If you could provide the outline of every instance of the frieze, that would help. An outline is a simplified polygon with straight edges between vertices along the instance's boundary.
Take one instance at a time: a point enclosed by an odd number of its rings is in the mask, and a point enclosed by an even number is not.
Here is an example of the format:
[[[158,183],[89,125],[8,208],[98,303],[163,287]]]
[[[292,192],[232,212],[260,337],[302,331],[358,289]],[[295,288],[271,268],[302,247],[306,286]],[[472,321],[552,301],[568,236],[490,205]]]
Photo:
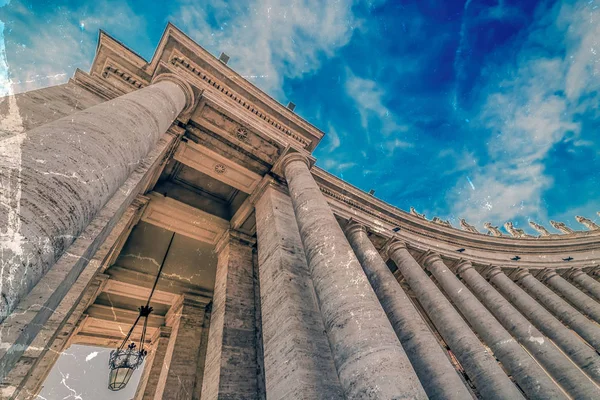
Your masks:
[[[253,104],[243,98],[222,83],[199,68],[193,65],[183,57],[175,54],[169,61],[173,65],[178,65],[186,69],[236,102],[243,107],[268,123],[294,140],[301,144],[302,148],[305,148],[309,146],[310,142],[295,133],[290,129],[276,120]]]

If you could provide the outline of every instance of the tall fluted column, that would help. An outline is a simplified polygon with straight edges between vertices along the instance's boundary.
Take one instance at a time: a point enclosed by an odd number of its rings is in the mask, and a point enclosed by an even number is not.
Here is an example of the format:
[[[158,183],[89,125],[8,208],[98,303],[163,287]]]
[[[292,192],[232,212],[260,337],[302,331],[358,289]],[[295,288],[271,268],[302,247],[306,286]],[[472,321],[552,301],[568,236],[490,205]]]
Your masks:
[[[462,261],[457,266],[457,272],[476,296],[496,318],[542,365],[554,379],[570,395],[575,398],[600,398],[600,391],[564,354],[520,313],[474,269],[470,261]],[[501,273],[500,268],[494,267],[489,270],[489,275]]]
[[[474,330],[479,336],[491,349],[496,357],[505,367],[528,397],[533,399],[566,398],[564,392],[559,388],[536,362],[520,345],[511,335],[478,300],[444,263],[438,254],[430,253],[423,258],[422,263],[435,277],[447,295],[458,308]]]
[[[593,278],[588,275],[579,268],[575,268],[568,272],[568,278],[582,287],[591,295],[598,301],[600,301],[600,283]]]
[[[0,304],[0,321],[4,319],[17,303],[39,280],[78,236],[145,157],[183,109],[193,103],[193,93],[190,87],[174,75],[165,75],[150,86],[75,113],[26,132],[18,155],[0,152],[0,198],[2,202],[0,209],[0,244],[1,260],[0,292],[3,299]]]
[[[339,377],[347,398],[423,398],[427,397],[396,335],[345,236],[309,170],[307,158],[298,153],[293,153],[286,156],[282,164],[312,279]]]
[[[496,361],[492,354],[487,351],[481,342],[443,294],[407,250],[405,244],[399,241],[394,241],[388,244],[387,251],[389,256],[395,263],[440,333],[460,362],[483,398],[496,399],[523,399],[522,395]]]
[[[567,281],[553,270],[544,270],[540,278],[540,280],[545,283],[555,291],[559,293],[580,311],[587,315],[595,321],[600,323],[600,304],[591,298]]]
[[[471,395],[449,360],[443,349],[438,345],[435,337],[399,284],[368,237],[364,226],[351,221],[346,228],[346,235],[366,275],[382,305],[427,394],[430,399],[468,399]]]
[[[526,317],[533,322],[535,326],[562,349],[581,369],[597,383],[600,383],[600,357],[598,357],[598,353],[587,345],[575,335],[548,311],[507,276],[498,268],[490,271],[488,278],[493,285]]]
[[[539,301],[549,310],[562,322],[570,327],[576,332],[593,347],[600,352],[600,328],[561,298],[537,279],[530,274],[527,270],[521,269],[515,277],[515,281],[525,288],[525,290]]]

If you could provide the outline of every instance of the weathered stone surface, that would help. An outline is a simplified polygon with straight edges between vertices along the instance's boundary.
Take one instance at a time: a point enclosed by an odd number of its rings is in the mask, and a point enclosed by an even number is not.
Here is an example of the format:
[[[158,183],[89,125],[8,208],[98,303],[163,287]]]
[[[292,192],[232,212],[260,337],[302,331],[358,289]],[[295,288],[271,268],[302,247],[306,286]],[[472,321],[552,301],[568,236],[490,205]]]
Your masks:
[[[308,264],[339,377],[347,398],[427,398],[425,393],[409,363],[397,337],[362,269],[332,212],[309,171],[306,158],[296,152],[284,159],[283,167]]]
[[[575,331],[597,351],[600,351],[600,327],[592,322],[541,282],[525,270],[521,269],[515,277],[516,282],[520,284],[526,291],[534,297],[549,310],[562,322]]]
[[[288,195],[270,184],[256,203],[256,217],[263,339],[266,382],[266,389],[269,399],[314,399],[318,398],[337,399],[344,398],[331,353],[307,264],[291,201]]]
[[[159,328],[152,339],[152,347],[148,350],[149,354],[144,362],[144,368],[134,398],[136,400],[154,400],[159,383],[162,369],[168,367],[164,362],[172,330],[171,327],[164,326]]]
[[[0,311],[0,318],[4,319],[17,303],[35,284],[85,228],[144,158],[186,105],[186,94],[178,84],[166,80],[154,85],[34,128],[24,135],[16,154],[0,151],[0,179],[4,181],[2,197],[3,201],[0,223],[5,233],[2,237],[2,275],[0,279],[0,291],[3,299]]]
[[[68,83],[39,89],[14,95],[22,124],[23,129],[27,131],[34,128],[72,114],[78,111],[91,107],[104,101],[104,99],[74,83],[70,80]],[[3,109],[0,105],[0,119],[8,110]]]
[[[388,244],[387,253],[397,266],[415,294],[437,329],[458,359],[475,385],[482,398],[505,398],[516,399],[523,398],[522,394],[515,386],[495,360],[494,356],[487,351],[474,333],[442,293],[413,258],[402,242],[394,241]]]
[[[192,398],[196,379],[198,356],[201,344],[203,320],[208,299],[199,299],[183,294],[178,302],[171,307],[166,318],[166,325],[172,328],[163,359],[163,366],[160,370],[160,376],[156,385],[155,399],[170,400],[188,400]]]
[[[449,360],[445,351],[437,344],[437,340],[399,284],[368,237],[363,226],[351,221],[346,228],[346,235],[370,282],[399,339],[427,394],[430,399],[468,399],[471,395]]]
[[[569,273],[569,276],[572,281],[578,284],[586,290],[591,295],[598,301],[600,301],[600,283],[593,278],[589,276],[580,269],[575,269]]]
[[[600,383],[600,359],[596,351],[580,340],[571,330],[566,327],[548,311],[507,276],[500,271],[496,270],[489,275],[489,279],[494,285],[503,295],[507,299],[542,332],[562,349],[581,369],[597,383]]]
[[[600,323],[600,304],[591,298],[567,281],[553,270],[545,270],[543,274],[542,280],[551,288],[556,292],[560,294],[580,311],[595,321]]]
[[[480,302],[443,262],[439,255],[431,253],[422,260],[423,265],[432,273],[447,295],[461,312],[472,328],[493,352],[495,357],[501,362],[507,371],[529,398],[541,399],[556,398],[567,398],[563,392],[538,364]]]
[[[255,312],[252,249],[253,240],[245,235],[234,231],[227,231],[217,244],[218,260],[210,326],[202,392],[202,400],[221,399],[257,399],[258,395],[255,329]]]
[[[498,320],[535,358],[561,387],[570,395],[575,398],[594,398],[600,396],[600,391],[565,355],[521,314],[476,271],[468,261],[462,261],[457,267],[457,271],[477,298],[487,307]],[[491,268],[490,274],[501,273],[499,267]]]

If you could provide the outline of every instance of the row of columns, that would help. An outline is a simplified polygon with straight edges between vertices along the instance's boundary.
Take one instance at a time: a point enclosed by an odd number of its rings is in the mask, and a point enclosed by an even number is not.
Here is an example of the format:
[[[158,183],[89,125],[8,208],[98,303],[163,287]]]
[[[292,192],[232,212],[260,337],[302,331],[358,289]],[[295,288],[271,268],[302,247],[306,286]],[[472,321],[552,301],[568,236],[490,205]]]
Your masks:
[[[288,184],[289,198],[283,193],[271,196],[269,212],[261,211],[265,206],[257,206],[257,222],[260,269],[265,265],[261,253],[268,252],[280,268],[293,253],[296,257],[294,272],[301,273],[310,315],[320,314],[336,372],[339,378],[339,389],[328,387],[334,399],[342,391],[347,398],[369,397],[396,398],[400,397],[469,398],[472,394],[454,368],[447,355],[370,240],[364,227],[351,221],[343,232],[311,174],[305,157],[296,153],[287,156],[283,163],[283,171]],[[435,253],[427,253],[417,262],[401,242],[392,239],[386,246],[387,255],[393,260],[419,302],[474,384],[478,393],[485,398],[594,398],[600,396],[597,377],[598,355],[575,335],[556,329],[552,341],[543,335],[549,331],[533,318],[525,317],[521,308],[507,300],[512,292],[519,290],[542,309],[538,302],[498,269],[489,270],[490,283],[465,260],[449,269]],[[323,387],[333,374],[332,364],[323,361],[330,355],[325,351],[316,376],[312,376],[312,382]],[[264,342],[267,394],[274,384],[269,371],[272,365],[267,356],[278,341]],[[566,290],[563,281],[561,290],[590,316],[595,303],[584,302],[584,298]],[[589,323],[578,322],[590,331],[586,340],[593,337],[595,324],[582,316]],[[278,235],[272,228],[283,222],[280,232],[291,230],[293,238]],[[263,324],[269,323],[270,313],[263,308]],[[260,294],[263,305],[269,302],[269,292]],[[315,331],[309,334],[322,343],[323,337]],[[594,288],[594,283],[576,276],[589,287]],[[296,317],[304,319],[307,315],[298,310]],[[304,250],[305,258],[296,256],[300,249]],[[304,357],[315,357],[305,349]],[[289,277],[290,265],[283,265]],[[297,281],[299,276],[292,276],[289,281]],[[261,286],[267,280],[261,274]],[[535,308],[534,313],[541,314],[542,310]]]

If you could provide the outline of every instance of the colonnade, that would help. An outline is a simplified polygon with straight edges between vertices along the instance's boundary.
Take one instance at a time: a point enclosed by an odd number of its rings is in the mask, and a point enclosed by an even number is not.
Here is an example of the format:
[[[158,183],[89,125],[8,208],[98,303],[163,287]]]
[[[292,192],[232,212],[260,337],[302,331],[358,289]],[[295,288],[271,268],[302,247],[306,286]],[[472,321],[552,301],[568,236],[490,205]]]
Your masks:
[[[365,227],[351,220],[343,231],[309,170],[307,158],[298,153],[292,153],[283,160],[283,169],[288,187],[289,199],[285,193],[277,195],[289,204],[286,214],[287,228],[298,231],[296,250],[302,244],[306,257],[305,284],[313,284],[316,302],[311,311],[321,313],[326,339],[330,345],[333,364],[322,364],[337,371],[340,389],[349,399],[370,396],[380,398],[451,398],[462,399],[477,395],[483,398],[596,398],[600,396],[598,373],[600,358],[595,350],[600,332],[600,327],[593,321],[598,304],[594,298],[598,283],[578,270],[570,274],[573,284],[551,271],[545,271],[537,278],[522,269],[511,279],[497,267],[490,267],[480,274],[469,261],[461,260],[448,267],[438,254],[428,251],[416,260],[404,243],[392,237],[382,250],[395,264],[417,301],[411,300],[387,266],[383,257],[370,240]],[[434,330],[457,358],[467,377],[460,376]],[[257,214],[259,257],[264,248],[260,226],[263,215]],[[264,343],[265,354],[278,345],[276,338]],[[270,362],[265,355],[266,385],[268,394]],[[422,308],[436,329],[430,329],[417,307]],[[331,379],[332,374],[323,373],[312,379]],[[269,323],[270,314],[263,309],[263,324]],[[268,301],[270,293],[262,292],[262,302]],[[271,212],[269,219],[271,225],[278,216]],[[289,225],[292,209],[296,224]],[[261,276],[261,285],[265,284],[269,278]],[[292,370],[287,377],[292,381],[295,374]]]

